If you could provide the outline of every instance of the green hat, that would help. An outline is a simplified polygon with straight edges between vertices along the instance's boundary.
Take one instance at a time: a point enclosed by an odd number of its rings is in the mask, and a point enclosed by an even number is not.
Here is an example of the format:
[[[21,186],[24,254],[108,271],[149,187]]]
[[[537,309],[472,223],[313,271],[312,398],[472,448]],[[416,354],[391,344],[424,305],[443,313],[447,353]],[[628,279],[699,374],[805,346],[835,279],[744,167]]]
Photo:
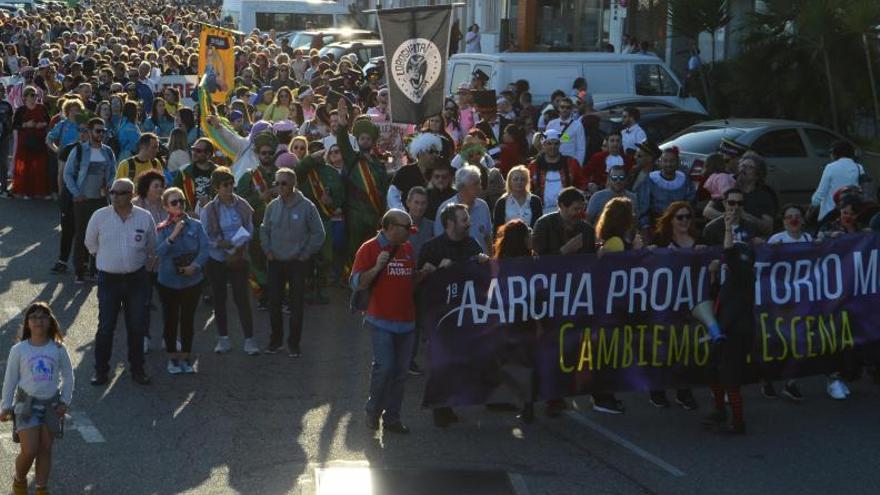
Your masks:
[[[268,131],[264,131],[257,134],[254,138],[254,152],[265,146],[269,146],[275,149],[278,145],[278,139],[272,132]]]
[[[357,138],[363,134],[367,134],[372,137],[374,141],[378,140],[379,130],[377,126],[368,118],[358,118],[352,127],[352,134]]]

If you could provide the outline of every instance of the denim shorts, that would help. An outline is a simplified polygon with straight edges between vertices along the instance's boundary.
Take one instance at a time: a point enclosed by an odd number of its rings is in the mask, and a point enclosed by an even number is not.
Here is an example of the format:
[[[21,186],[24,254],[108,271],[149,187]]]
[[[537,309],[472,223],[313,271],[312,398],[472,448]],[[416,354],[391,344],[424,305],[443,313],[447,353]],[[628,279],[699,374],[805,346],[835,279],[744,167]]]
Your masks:
[[[19,432],[46,424],[46,420],[47,406],[37,405],[32,405],[30,415],[26,420],[20,415],[16,415],[16,427],[15,431]]]

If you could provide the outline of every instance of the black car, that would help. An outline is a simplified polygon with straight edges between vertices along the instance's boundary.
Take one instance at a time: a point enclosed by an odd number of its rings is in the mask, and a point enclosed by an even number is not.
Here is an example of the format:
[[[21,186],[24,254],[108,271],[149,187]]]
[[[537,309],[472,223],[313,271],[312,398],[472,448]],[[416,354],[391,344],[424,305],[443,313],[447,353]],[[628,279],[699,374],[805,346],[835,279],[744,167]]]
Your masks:
[[[643,128],[650,142],[658,144],[684,129],[700,122],[707,120],[707,116],[702,114],[674,108],[646,107],[637,107],[641,115],[638,123]],[[623,110],[610,110],[594,113],[600,120],[599,128],[602,134],[607,135],[613,132],[621,132],[622,126]]]

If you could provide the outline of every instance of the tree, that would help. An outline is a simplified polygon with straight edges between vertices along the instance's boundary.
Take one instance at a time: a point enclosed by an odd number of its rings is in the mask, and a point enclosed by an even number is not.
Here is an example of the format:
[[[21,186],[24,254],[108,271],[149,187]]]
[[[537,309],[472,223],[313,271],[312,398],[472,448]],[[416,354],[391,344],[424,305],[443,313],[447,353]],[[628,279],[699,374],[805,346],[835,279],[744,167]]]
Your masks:
[[[712,40],[711,62],[710,71],[716,60],[716,49],[715,34],[730,23],[731,18],[728,12],[728,0],[668,0],[668,14],[672,21],[672,28],[673,32],[690,40],[699,45],[699,35],[704,32],[709,34]],[[704,68],[702,63],[700,67],[702,84],[708,110],[712,114],[712,105]]]
[[[874,117],[874,135],[877,135],[880,128],[880,102],[878,102],[877,85],[873,69],[871,46],[869,40],[869,34],[875,31],[880,23],[880,0],[848,0],[841,14],[841,23],[845,31],[860,38],[865,58],[872,98]]]

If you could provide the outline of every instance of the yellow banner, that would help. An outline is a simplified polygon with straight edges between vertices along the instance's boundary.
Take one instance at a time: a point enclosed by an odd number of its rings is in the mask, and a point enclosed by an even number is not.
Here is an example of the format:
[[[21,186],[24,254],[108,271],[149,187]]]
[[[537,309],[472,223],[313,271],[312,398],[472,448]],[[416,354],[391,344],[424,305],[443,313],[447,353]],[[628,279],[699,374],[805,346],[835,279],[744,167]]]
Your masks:
[[[211,95],[213,103],[225,103],[228,93],[233,89],[234,81],[234,56],[233,49],[235,44],[233,32],[227,30],[206,25],[202,25],[200,34],[199,77],[208,76],[204,89]]]

